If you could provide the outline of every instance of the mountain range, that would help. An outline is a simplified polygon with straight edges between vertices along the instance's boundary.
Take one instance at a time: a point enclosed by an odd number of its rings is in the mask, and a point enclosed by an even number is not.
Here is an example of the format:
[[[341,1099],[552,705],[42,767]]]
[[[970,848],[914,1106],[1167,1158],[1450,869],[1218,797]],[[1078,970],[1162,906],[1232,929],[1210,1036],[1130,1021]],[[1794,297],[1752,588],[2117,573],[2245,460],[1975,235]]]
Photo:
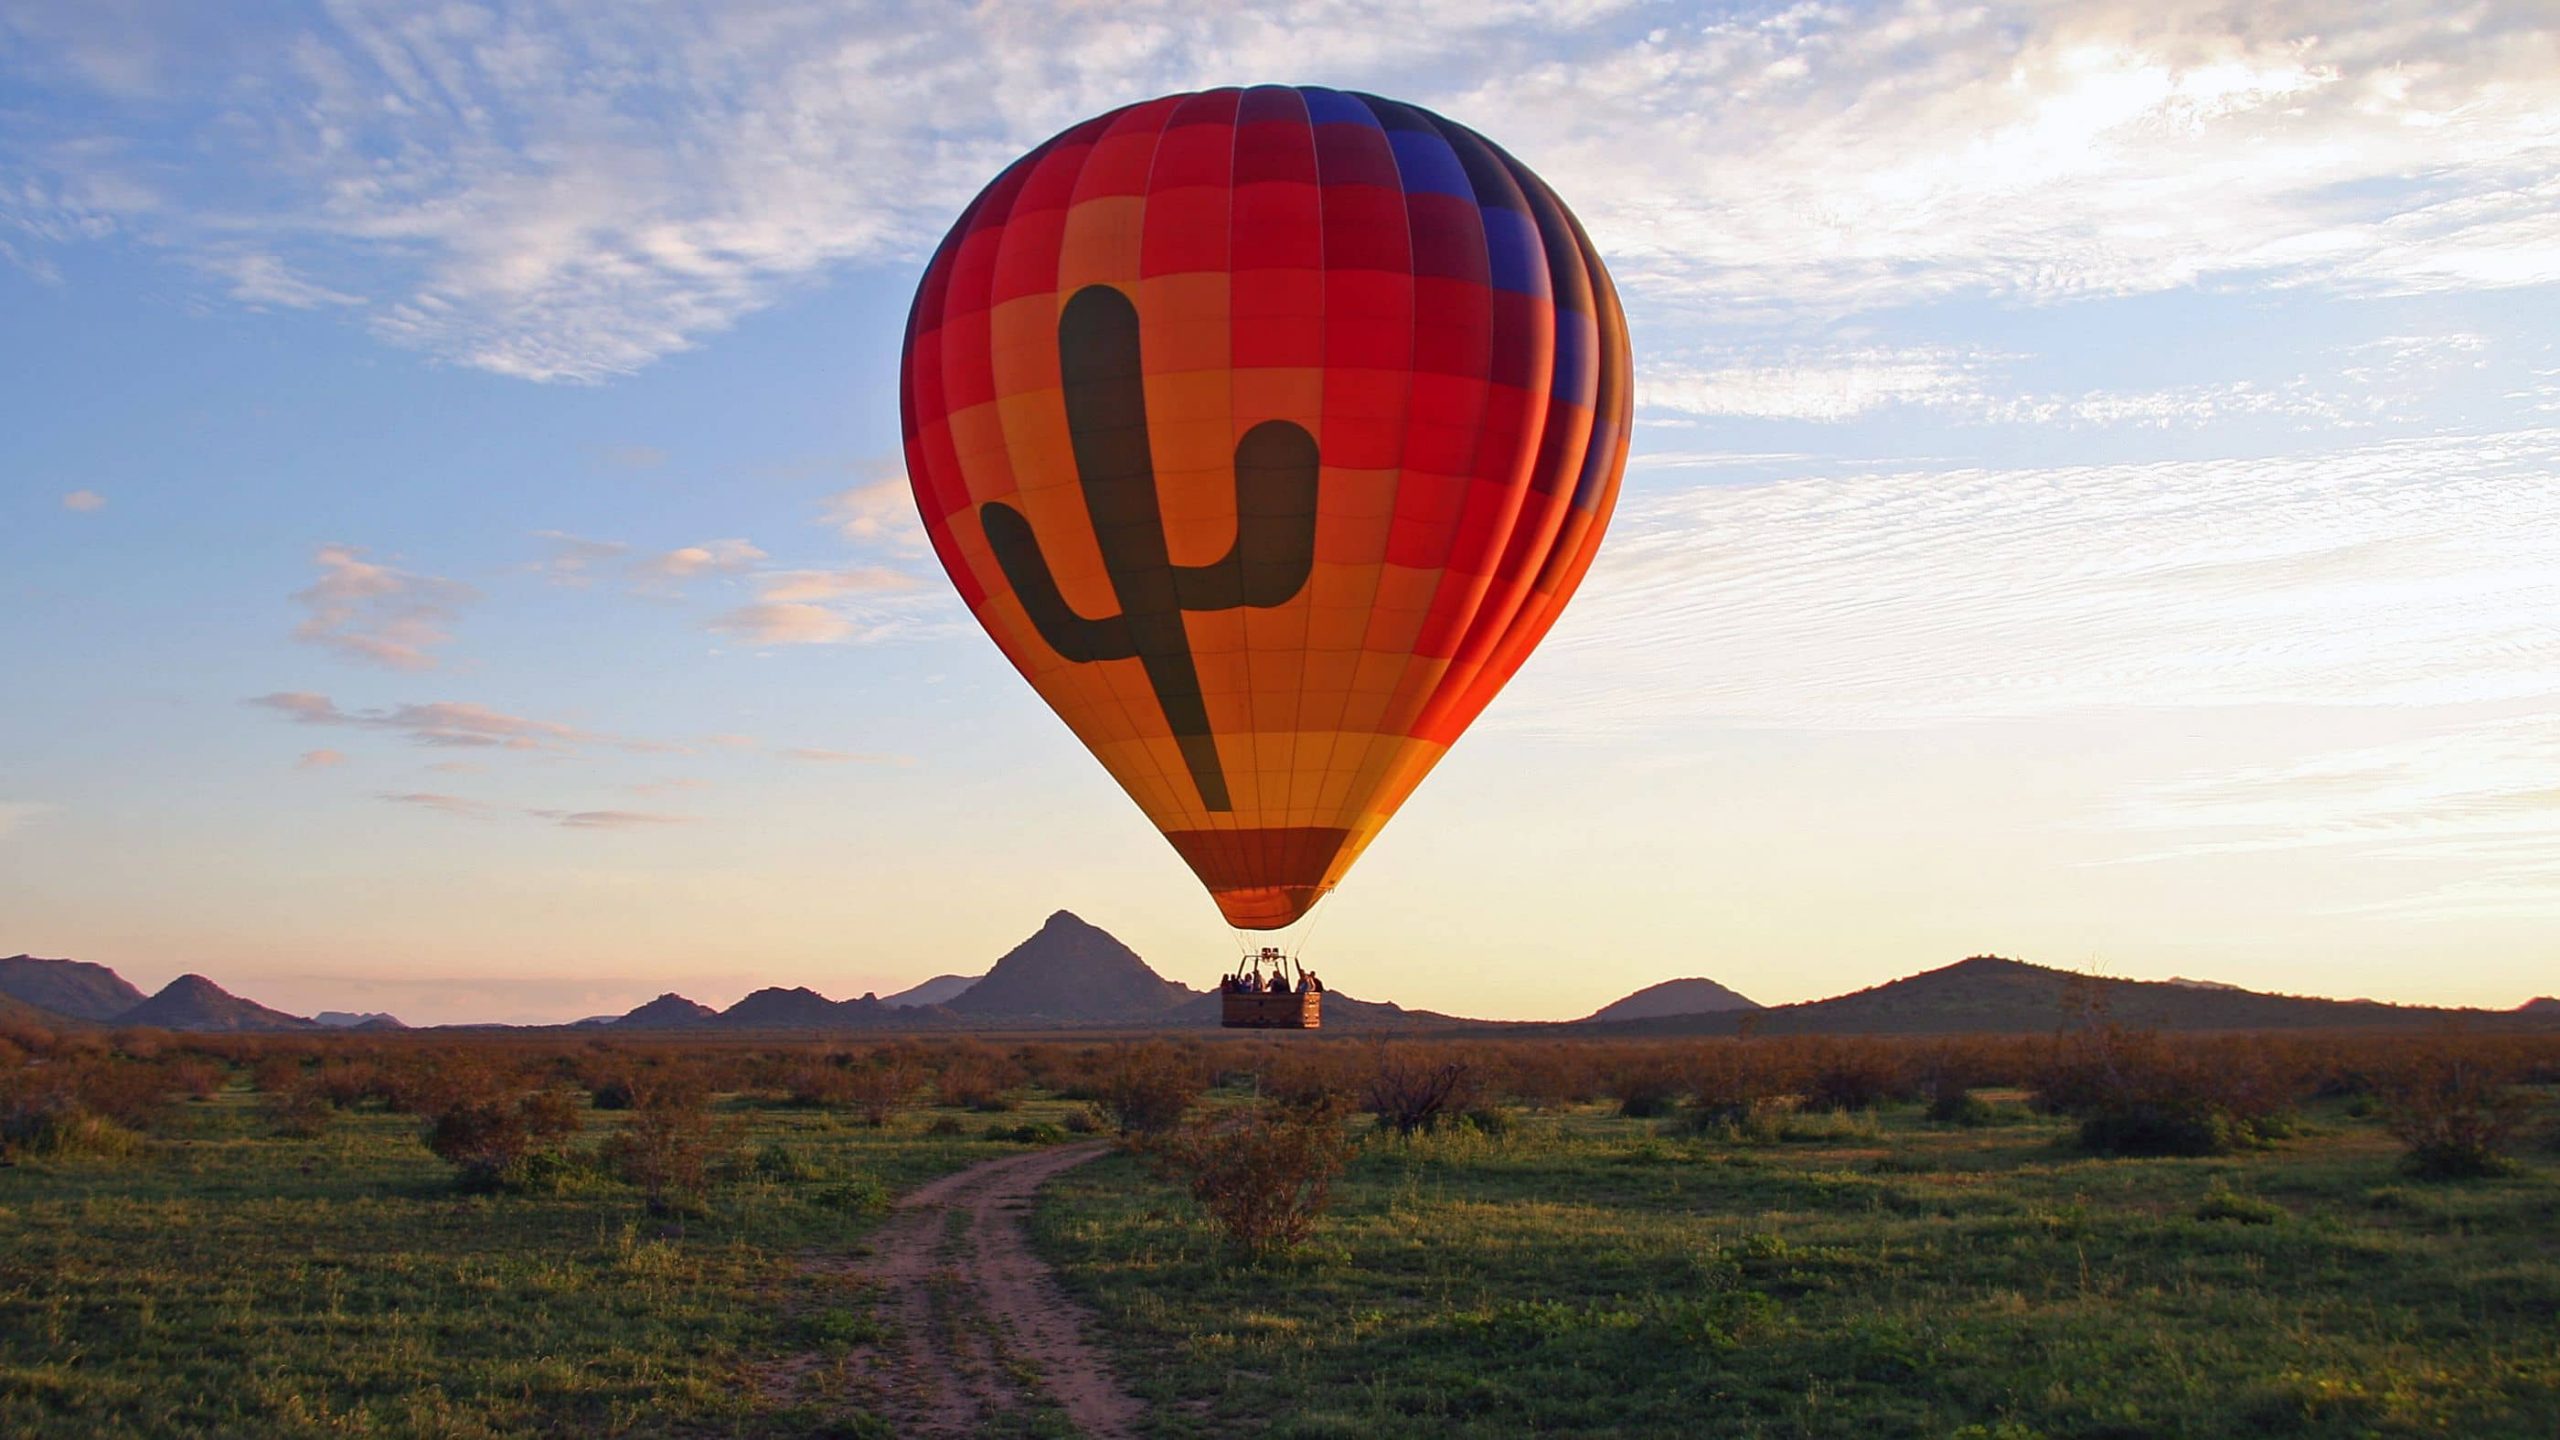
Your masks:
[[[1978,957],[1827,1000],[1765,1007],[1703,976],[1648,986],[1575,1022],[1480,1022],[1327,991],[1324,1022],[1328,1031],[1428,1030],[1476,1035],[1678,1036],[1747,1033],[1921,1034],[2046,1032],[2076,1016],[2099,1013],[2124,1024],[2170,1030],[2401,1028],[2460,1020],[2493,1026],[2560,1025],[2560,1000],[2538,998],[2513,1011],[2460,1010],[2269,994],[2211,982],[2105,980],[1995,956]],[[979,976],[943,975],[891,996],[834,1000],[806,987],[761,988],[722,1011],[669,993],[618,1016],[591,1017],[575,1028],[649,1032],[810,1033],[1073,1029],[1203,1030],[1218,1025],[1219,996],[1164,978],[1111,934],[1062,909]],[[103,965],[22,955],[0,959],[0,1025],[129,1026],[208,1032],[405,1029],[389,1015],[330,1012],[306,1020],[231,994],[201,975],[184,975],[149,997]]]

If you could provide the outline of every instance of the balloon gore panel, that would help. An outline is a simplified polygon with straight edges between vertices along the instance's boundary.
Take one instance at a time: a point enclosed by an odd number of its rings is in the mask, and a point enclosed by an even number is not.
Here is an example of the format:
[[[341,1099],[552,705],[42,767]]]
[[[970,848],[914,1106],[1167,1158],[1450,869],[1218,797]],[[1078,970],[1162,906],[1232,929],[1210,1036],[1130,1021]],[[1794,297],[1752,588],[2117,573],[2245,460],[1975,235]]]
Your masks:
[[[1011,661],[1138,802],[1239,928],[1289,925],[1322,897],[1543,637],[1587,570],[1614,503],[1626,454],[1632,399],[1628,334],[1612,282],[1578,222],[1539,177],[1475,132],[1418,108],[1368,95],[1276,85],[1166,97],[1081,123],[1021,158],[970,204],[929,263],[909,319],[900,395],[909,475],[932,547],[964,600]]]

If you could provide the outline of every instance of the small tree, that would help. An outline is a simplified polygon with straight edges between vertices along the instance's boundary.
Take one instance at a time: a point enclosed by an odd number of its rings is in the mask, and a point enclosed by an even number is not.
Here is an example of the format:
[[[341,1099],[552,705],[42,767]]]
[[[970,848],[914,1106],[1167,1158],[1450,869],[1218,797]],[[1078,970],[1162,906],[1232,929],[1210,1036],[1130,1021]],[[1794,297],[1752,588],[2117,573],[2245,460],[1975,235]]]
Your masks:
[[[2385,1121],[2392,1134],[2408,1147],[2403,1167],[2421,1178],[2475,1178],[2507,1173],[2515,1167],[2510,1152],[2532,1104],[2513,1084],[2518,1068],[2509,1057],[2489,1044],[2448,1032],[2415,1044],[2385,1067],[2381,1082]]]
[[[1139,1044],[1117,1046],[1103,1067],[1096,1087],[1097,1103],[1123,1134],[1152,1135],[1172,1128],[1207,1085],[1195,1059],[1165,1041],[1149,1041]]]
[[[886,1126],[896,1113],[911,1103],[921,1088],[924,1078],[910,1055],[898,1050],[876,1051],[866,1063],[850,1066],[844,1072],[844,1099],[868,1126]]]
[[[1213,1121],[1201,1120],[1156,1143],[1154,1152],[1161,1167],[1182,1182],[1232,1244],[1257,1257],[1293,1248],[1307,1239],[1331,1201],[1331,1185],[1345,1165],[1349,1151],[1337,1105],[1305,1107],[1265,1103]]]
[[[1465,1113],[1476,1101],[1480,1076],[1465,1055],[1437,1055],[1382,1040],[1375,1046],[1373,1071],[1366,1087],[1366,1108],[1377,1117],[1380,1125],[1404,1136],[1435,1130],[1443,1121]]]
[[[561,1156],[581,1125],[581,1109],[576,1094],[557,1087],[527,1092],[498,1087],[467,1096],[448,1095],[431,1111],[424,1140],[428,1148],[456,1168],[458,1181],[468,1190],[496,1189],[520,1184],[536,1160]]]
[[[650,1212],[660,1214],[700,1208],[714,1162],[736,1148],[736,1137],[716,1125],[709,1111],[707,1093],[697,1085],[673,1083],[645,1086],[635,1095],[628,1121],[604,1143],[603,1157],[616,1176],[642,1190]]]

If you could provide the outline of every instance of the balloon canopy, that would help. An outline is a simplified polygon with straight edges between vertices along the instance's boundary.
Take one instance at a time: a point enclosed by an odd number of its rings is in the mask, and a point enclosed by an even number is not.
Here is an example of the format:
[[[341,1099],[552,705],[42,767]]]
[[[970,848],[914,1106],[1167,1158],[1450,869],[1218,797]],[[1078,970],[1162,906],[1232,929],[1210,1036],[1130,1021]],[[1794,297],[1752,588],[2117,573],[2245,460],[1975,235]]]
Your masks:
[[[1577,221],[1537,175],[1473,131],[1409,104],[1320,88],[1254,87],[1163,97],[1080,123],[1013,163],[967,208],[933,257],[911,311],[901,380],[905,443],[913,489],[936,555],[991,638],[1151,818],[1239,928],[1281,928],[1320,900],[1550,628],[1587,569],[1611,511],[1629,442],[1630,354],[1623,314],[1603,265]]]

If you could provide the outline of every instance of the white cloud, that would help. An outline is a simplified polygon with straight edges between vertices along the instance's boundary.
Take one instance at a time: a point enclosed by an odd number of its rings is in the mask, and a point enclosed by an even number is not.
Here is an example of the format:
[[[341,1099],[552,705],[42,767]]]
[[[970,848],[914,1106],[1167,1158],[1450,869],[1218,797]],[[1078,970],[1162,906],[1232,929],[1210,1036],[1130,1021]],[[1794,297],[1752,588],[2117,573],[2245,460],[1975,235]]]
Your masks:
[[[550,821],[565,828],[582,829],[633,829],[692,823],[696,817],[667,814],[612,810],[565,811],[533,808],[525,814]]]
[[[2115,810],[2113,824],[2158,838],[2162,848],[2129,858],[2138,862],[2233,854],[2294,852],[2309,848],[2362,852],[2403,863],[2415,882],[2395,892],[2373,894],[2347,907],[2348,913],[2412,920],[2560,914],[2560,726],[2549,713],[2497,718],[2463,713],[2384,744],[2312,752],[2277,763],[2177,777],[2130,794]],[[2456,878],[2432,879],[2450,867]]]
[[[735,608],[711,619],[709,628],[754,645],[833,644],[856,638],[858,627],[850,620],[821,605],[802,603],[761,603]]]
[[[813,747],[795,747],[777,751],[784,758],[810,763],[841,764],[891,765],[903,768],[913,766],[915,762],[911,756],[849,752]]]
[[[86,87],[85,133],[36,134],[0,148],[0,228],[31,253],[127,232],[213,264],[253,303],[360,303],[378,334],[453,361],[526,378],[597,380],[685,348],[839,262],[912,262],[1004,161],[1068,122],[1149,93],[1267,74],[1387,90],[1481,125],[1564,188],[1654,327],[1850,313],[1968,294],[2039,301],[2223,283],[2417,294],[2549,283],[2560,271],[2560,34],[2546,5],[2490,0],[2451,17],[2434,3],[2151,3],[1706,7],[1432,2],[1395,9],[1324,0],[1274,10],[1143,0],[1107,6],[794,3],[489,9],[434,0],[331,7],[322,21],[163,42],[156,10],[23,28],[18,65],[48,87]],[[227,143],[205,164],[198,125],[162,125],[207,110]]]
[[[844,569],[775,571],[758,577],[759,602],[725,611],[709,621],[709,628],[754,645],[826,644],[877,641],[913,631],[917,614],[942,603],[940,596],[927,593],[915,577],[886,567],[862,566]]]
[[[823,600],[852,595],[895,593],[916,589],[920,582],[912,575],[882,567],[870,566],[828,571],[784,571],[760,578],[761,599],[785,603]]]
[[[484,818],[498,813],[498,808],[484,802],[442,793],[425,792],[385,793],[376,796],[383,801],[434,810],[446,814],[470,818]]]
[[[590,733],[562,723],[529,719],[468,702],[431,702],[364,711],[345,711],[327,696],[306,692],[277,692],[245,702],[285,715],[300,724],[367,728],[391,731],[417,744],[441,747],[500,748],[515,750],[566,749],[597,742],[631,748],[664,748]]]
[[[1577,731],[1726,724],[1870,728],[2120,707],[2163,709],[2254,704],[2389,706],[2560,699],[2560,431],[2437,437],[2270,458],[1822,476],[1630,499],[1584,589],[1535,664],[1536,686],[1494,708],[1491,723]]]
[[[449,624],[457,607],[477,597],[471,587],[446,579],[416,574],[366,560],[363,549],[333,543],[321,547],[314,556],[322,577],[291,597],[309,613],[293,632],[294,639],[337,651],[346,656],[398,670],[419,671],[436,668],[439,661],[430,651],[450,642]]]
[[[348,757],[342,752],[327,747],[304,752],[298,760],[295,768],[303,770],[318,770],[332,768],[345,763]]]
[[[757,562],[767,558],[766,552],[746,540],[733,538],[716,540],[681,547],[634,562],[633,572],[643,583],[672,584],[709,574],[735,574],[750,569]]]
[[[81,489],[69,492],[61,497],[62,508],[76,512],[93,512],[104,507],[107,502],[104,496],[92,490]]]
[[[584,588],[592,583],[597,571],[620,560],[631,549],[627,542],[591,539],[560,531],[535,532],[549,546],[550,554],[534,566],[553,583],[572,588]]]
[[[275,305],[296,309],[311,309],[326,306],[360,306],[365,297],[338,292],[295,275],[279,257],[266,254],[207,255],[199,263],[207,270],[229,281],[229,297],[251,306]]]
[[[1777,363],[1702,364],[1673,358],[1645,369],[1638,400],[1651,411],[1697,416],[1847,422],[1898,406],[1925,409],[1962,423],[2168,428],[2199,426],[2231,416],[2278,416],[2327,427],[2367,424],[2385,412],[2392,386],[2431,357],[2418,352],[2381,351],[2374,362],[2342,372],[2363,392],[2353,399],[2318,388],[2306,376],[2270,383],[2242,380],[2135,391],[2092,390],[2071,394],[2017,390],[2000,372],[2012,356],[1925,346],[1800,352]]]
[[[856,543],[890,543],[910,550],[923,547],[924,535],[909,480],[902,472],[841,490],[826,499],[822,522]]]

